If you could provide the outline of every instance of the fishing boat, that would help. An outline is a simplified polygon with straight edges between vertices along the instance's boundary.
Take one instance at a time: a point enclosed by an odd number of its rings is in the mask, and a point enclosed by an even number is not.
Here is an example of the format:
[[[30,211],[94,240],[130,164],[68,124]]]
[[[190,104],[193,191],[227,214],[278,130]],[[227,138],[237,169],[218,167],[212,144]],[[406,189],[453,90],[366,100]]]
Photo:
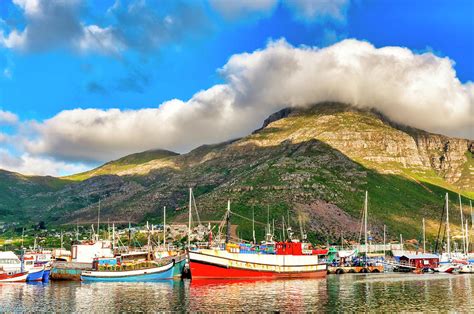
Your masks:
[[[22,257],[24,270],[25,269],[28,273],[28,275],[26,280],[30,282],[37,281],[41,281],[43,280],[44,270],[44,266],[42,265],[35,265],[35,257],[31,255],[23,255]]]
[[[10,251],[0,252],[0,282],[25,282],[28,275],[28,272],[23,270],[22,264],[20,260],[14,253]]]
[[[285,278],[289,277],[306,278],[321,278],[326,276],[327,270],[326,264],[320,260],[320,254],[327,254],[327,250],[315,250],[310,243],[294,239],[290,227],[287,231],[288,235],[287,240],[275,242],[268,224],[266,240],[259,245],[252,243],[230,243],[230,202],[229,200],[226,214],[227,228],[225,243],[221,244],[217,240],[217,245],[189,250],[189,263],[192,279],[215,279],[219,278],[226,279],[265,278]],[[212,238],[212,232],[209,237]]]
[[[0,269],[0,283],[5,282],[26,282],[28,274],[27,272],[21,272],[13,274],[9,274],[5,272]]]
[[[169,279],[173,278],[173,268],[175,264],[173,260],[168,260],[164,263],[162,263],[151,261],[146,261],[134,263],[126,263],[122,264],[116,259],[102,259],[94,261],[94,270],[90,271],[83,271],[81,275],[81,280],[88,282],[94,281],[109,282],[138,282],[160,280]]]
[[[466,265],[462,265],[459,270],[459,273],[474,273],[474,263],[470,263]]]

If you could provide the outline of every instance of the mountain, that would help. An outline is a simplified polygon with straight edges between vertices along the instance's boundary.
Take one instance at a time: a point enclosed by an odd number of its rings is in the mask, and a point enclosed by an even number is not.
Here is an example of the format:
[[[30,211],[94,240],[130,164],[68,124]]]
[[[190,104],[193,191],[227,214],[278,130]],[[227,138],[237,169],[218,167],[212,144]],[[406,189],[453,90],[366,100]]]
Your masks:
[[[290,217],[293,226],[297,228],[299,216],[312,238],[336,240],[343,232],[345,238],[357,239],[360,230],[359,221],[365,190],[369,190],[369,220],[374,237],[380,237],[385,223],[391,237],[397,237],[401,232],[407,237],[421,237],[421,218],[426,217],[427,231],[431,236],[437,234],[444,194],[449,190],[453,209],[458,205],[456,193],[463,193],[466,216],[469,211],[467,197],[474,198],[474,145],[472,141],[447,137],[396,124],[377,112],[356,109],[348,105],[336,103],[322,103],[310,107],[285,109],[270,116],[259,130],[243,138],[219,144],[201,146],[186,154],[178,154],[166,151],[151,151],[130,155],[87,172],[64,178],[37,179],[14,176],[16,188],[12,190],[6,185],[0,185],[0,192],[17,201],[13,204],[20,216],[34,221],[43,220],[56,223],[95,222],[99,198],[102,206],[101,217],[113,221],[127,221],[160,220],[163,205],[172,210],[172,219],[185,222],[188,187],[192,185],[202,220],[217,220],[223,217],[227,199],[231,199],[233,211],[244,217],[251,217],[254,211],[257,222],[267,222],[267,209],[278,228],[283,217]],[[237,232],[249,238],[251,224],[243,218],[234,215],[232,222],[240,225]],[[454,224],[459,222],[459,211],[451,216]],[[34,183],[20,184],[21,180]],[[5,208],[3,197],[0,203]],[[455,233],[460,231],[453,227]]]

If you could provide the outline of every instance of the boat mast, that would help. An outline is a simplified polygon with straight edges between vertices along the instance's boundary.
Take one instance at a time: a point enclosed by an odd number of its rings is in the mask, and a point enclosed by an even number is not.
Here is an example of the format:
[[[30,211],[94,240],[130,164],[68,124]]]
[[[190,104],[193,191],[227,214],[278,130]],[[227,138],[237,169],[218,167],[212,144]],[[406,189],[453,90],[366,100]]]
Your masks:
[[[364,211],[364,223],[365,241],[365,251],[366,263],[367,265],[368,249],[368,241],[367,220],[368,202],[368,192],[367,190],[365,194]]]
[[[100,222],[100,215],[101,205],[101,201],[99,198],[98,211],[97,226],[97,241],[99,240],[99,236]]]
[[[426,242],[425,227],[425,218],[423,218],[423,252],[425,255],[426,251]]]
[[[458,192],[459,204],[460,214],[461,220],[461,224],[462,242],[462,248],[464,255],[466,252],[465,248],[466,246],[465,236],[464,223],[464,219],[463,215],[462,202],[460,194]]]
[[[402,234],[400,234],[400,242],[402,254],[404,253],[404,249],[403,240]]]
[[[386,251],[386,225],[384,225],[383,234],[383,247],[384,257],[385,259]]]
[[[151,235],[148,221],[147,220],[147,225],[146,223],[148,233],[147,244],[148,260],[150,260],[151,250],[150,252],[151,239]]]
[[[189,188],[189,209],[188,226],[188,250],[190,247],[190,242],[191,232],[192,214],[192,188]]]
[[[115,225],[113,221],[112,228],[112,248],[115,252]]]
[[[227,208],[226,223],[227,223],[226,237],[225,243],[229,243],[230,239],[231,224],[230,223],[230,200],[228,200]]]
[[[255,226],[254,212],[254,208],[253,206],[252,217],[252,230],[253,240],[253,244],[256,244]]]
[[[451,258],[451,254],[450,239],[450,235],[449,216],[449,203],[448,194],[447,192],[445,198],[446,216],[446,224],[447,242],[447,250],[448,258]]]
[[[164,206],[163,212],[164,216],[163,231],[163,246],[166,251],[166,206]]]

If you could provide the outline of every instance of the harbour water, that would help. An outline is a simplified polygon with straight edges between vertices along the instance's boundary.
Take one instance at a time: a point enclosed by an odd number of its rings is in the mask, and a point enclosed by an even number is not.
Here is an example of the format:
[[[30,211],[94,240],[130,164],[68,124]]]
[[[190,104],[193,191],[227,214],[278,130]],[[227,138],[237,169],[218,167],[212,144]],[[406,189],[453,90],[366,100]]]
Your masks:
[[[421,275],[392,273],[390,274],[357,274],[331,275],[324,279],[312,280],[240,281],[217,280],[213,281],[170,281],[146,283],[101,283],[57,282],[30,284],[20,283],[0,284],[0,312],[43,312],[58,311],[62,312],[141,311],[149,312],[156,311],[253,311],[257,310],[272,311],[369,311],[389,312],[410,311],[451,311],[474,312],[474,275],[427,274]]]

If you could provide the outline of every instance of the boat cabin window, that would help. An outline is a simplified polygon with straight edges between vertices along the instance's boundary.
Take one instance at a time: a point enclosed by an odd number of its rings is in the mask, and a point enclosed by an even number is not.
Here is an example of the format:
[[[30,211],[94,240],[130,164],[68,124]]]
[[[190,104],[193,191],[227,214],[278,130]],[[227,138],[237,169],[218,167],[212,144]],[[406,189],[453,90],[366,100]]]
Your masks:
[[[17,264],[20,262],[16,259],[0,259],[0,264]]]

